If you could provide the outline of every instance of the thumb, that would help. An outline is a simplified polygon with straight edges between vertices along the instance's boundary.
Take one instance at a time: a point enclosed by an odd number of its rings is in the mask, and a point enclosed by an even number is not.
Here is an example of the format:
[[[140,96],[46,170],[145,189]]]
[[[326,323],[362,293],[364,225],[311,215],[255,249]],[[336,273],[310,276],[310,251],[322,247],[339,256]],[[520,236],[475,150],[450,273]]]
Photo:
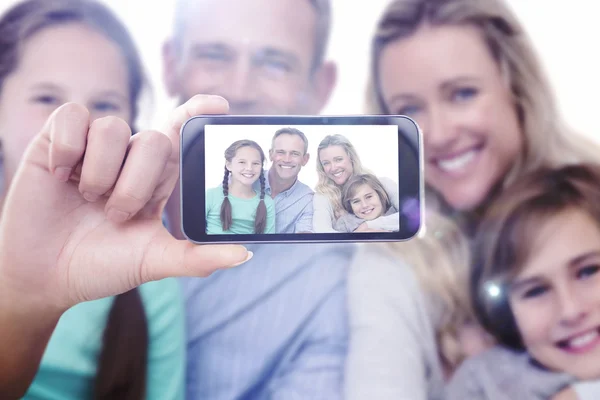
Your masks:
[[[251,259],[254,254],[241,245],[198,245],[185,240],[177,240],[166,231],[147,247],[142,265],[141,277],[144,282],[158,280],[171,277],[206,277],[218,270],[237,266]]]

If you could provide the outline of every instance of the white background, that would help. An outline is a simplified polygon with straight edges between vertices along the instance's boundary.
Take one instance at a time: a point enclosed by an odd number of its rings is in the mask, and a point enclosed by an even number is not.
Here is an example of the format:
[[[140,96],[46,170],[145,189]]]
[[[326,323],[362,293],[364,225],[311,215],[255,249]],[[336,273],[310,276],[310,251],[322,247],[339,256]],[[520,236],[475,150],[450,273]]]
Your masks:
[[[600,92],[600,47],[597,42],[600,37],[600,24],[597,17],[600,2],[593,0],[506,0],[514,7],[534,41],[554,85],[562,111],[572,126],[583,133],[600,139],[599,123],[596,118],[600,104],[597,99]],[[357,114],[363,112],[364,91],[367,71],[369,42],[377,19],[389,0],[333,0],[333,31],[328,54],[330,59],[337,61],[340,67],[338,84],[330,101],[324,110],[324,114]],[[174,103],[164,93],[162,79],[161,45],[171,31],[174,0],[102,0],[115,10],[129,27],[139,46],[152,80],[155,96],[152,126],[161,126]],[[17,0],[0,0],[0,10],[14,4]]]
[[[316,170],[317,156],[317,148],[320,142],[327,134],[342,134],[349,140],[356,149],[363,165],[378,177],[387,177],[398,183],[398,156],[397,147],[398,139],[396,126],[348,126],[340,125],[336,126],[294,125],[292,127],[299,129],[307,136],[310,159],[306,166],[301,169],[298,180],[314,189],[318,179]],[[231,125],[212,125],[205,128],[206,169],[206,187],[211,188],[222,184],[225,163],[224,152],[235,140],[248,139],[253,140],[259,144],[265,153],[266,160],[265,171],[272,165],[268,160],[268,153],[273,135],[278,129],[285,126],[267,125],[251,125],[247,126]],[[377,142],[386,144],[378,147],[376,151],[365,151],[365,149],[373,149],[371,145],[374,137],[379,138]]]

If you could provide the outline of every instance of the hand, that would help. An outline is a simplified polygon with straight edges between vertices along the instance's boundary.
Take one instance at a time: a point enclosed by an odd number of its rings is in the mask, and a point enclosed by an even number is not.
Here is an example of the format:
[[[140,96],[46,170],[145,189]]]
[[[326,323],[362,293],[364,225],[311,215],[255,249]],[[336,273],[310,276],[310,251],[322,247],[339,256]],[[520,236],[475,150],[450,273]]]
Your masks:
[[[552,398],[548,400],[577,400],[579,399],[577,394],[573,388],[569,387],[567,387],[555,395],[551,397]]]
[[[231,267],[248,259],[252,255],[244,247],[232,245],[199,246],[187,241],[174,239],[162,225],[161,213],[178,179],[179,159],[179,129],[189,117],[201,114],[222,114],[228,112],[228,104],[223,98],[211,96],[196,96],[174,111],[171,122],[164,132],[146,131],[132,136],[127,123],[111,116],[90,123],[88,111],[82,106],[67,103],[55,111],[40,134],[30,144],[11,186],[5,202],[0,223],[0,283],[5,299],[20,299],[20,306],[38,310],[63,311],[77,303],[120,294],[149,281],[178,276],[206,276],[220,268]]]
[[[366,222],[363,222],[360,226],[353,231],[356,232],[392,232],[388,230],[387,230],[371,228],[368,227]]]
[[[366,222],[362,222],[354,231],[355,232],[365,232],[369,231],[370,228],[368,226]]]

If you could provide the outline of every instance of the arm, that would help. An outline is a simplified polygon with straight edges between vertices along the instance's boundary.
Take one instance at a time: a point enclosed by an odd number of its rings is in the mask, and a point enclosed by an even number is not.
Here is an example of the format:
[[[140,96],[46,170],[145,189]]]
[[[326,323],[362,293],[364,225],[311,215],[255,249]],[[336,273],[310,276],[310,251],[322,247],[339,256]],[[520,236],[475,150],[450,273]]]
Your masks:
[[[337,231],[344,232],[353,232],[357,230],[365,221],[358,217],[353,214],[348,213],[340,217],[336,222],[334,227]]]
[[[364,244],[351,265],[348,280],[348,300],[350,316],[350,343],[346,371],[345,395],[347,400],[375,399],[382,400],[408,399],[415,400],[438,399],[441,394],[443,382],[442,369],[437,357],[434,329],[419,285],[409,266],[398,260],[397,256],[387,254],[383,246]]]
[[[185,375],[186,347],[184,303],[179,284],[174,278],[167,279],[142,285],[139,290],[143,297],[148,322],[149,338],[147,387],[146,400],[183,400],[185,393]]]
[[[313,217],[314,213],[313,198],[313,194],[311,194],[306,196],[301,200],[305,201],[305,206],[301,212],[299,216],[295,225],[294,232],[297,233],[309,233],[313,232]]]
[[[342,386],[345,356],[347,348],[347,315],[344,311],[346,307],[345,284],[340,284],[327,296],[324,302],[316,312],[308,328],[311,332],[309,337],[301,347],[301,351],[291,362],[282,375],[274,378],[269,389],[268,400],[302,400],[306,399],[319,400],[343,400]]]
[[[0,279],[0,399],[17,399],[23,397],[34,378],[49,340],[63,311],[31,302],[29,296],[24,296],[17,291],[7,285],[2,287],[6,280],[4,276]],[[3,259],[0,263],[0,272],[5,265]]]
[[[313,197],[313,232],[318,233],[334,233],[336,232],[333,228],[334,213],[331,205],[328,199],[323,195],[315,193]]]
[[[600,380],[593,381],[578,382],[572,385],[572,390],[574,395],[573,400],[595,400],[600,398]],[[566,400],[570,398],[563,394],[564,397],[557,397],[551,400]]]
[[[91,121],[89,111],[79,104],[67,103],[56,109],[41,132],[31,141],[5,199],[0,220],[0,399],[21,397],[34,377],[47,344],[61,315],[76,304],[124,293],[147,282],[171,276],[207,276],[216,270],[241,264],[252,256],[244,247],[231,245],[196,246],[186,241],[177,241],[164,227],[160,217],[177,181],[179,160],[179,134],[182,124],[192,116],[205,113],[222,114],[227,112],[228,106],[225,100],[210,96],[196,96],[175,110],[165,132],[150,131],[140,132],[132,137],[128,122],[112,117],[106,117]],[[82,196],[81,189],[100,197],[92,204]],[[84,154],[102,154],[102,157],[84,157]],[[92,132],[96,140],[86,140]],[[107,183],[111,189],[106,193]]]
[[[274,200],[272,200],[269,196],[268,200],[266,197],[265,199],[267,210],[267,223],[265,231],[265,233],[275,233],[276,231],[276,214]]]

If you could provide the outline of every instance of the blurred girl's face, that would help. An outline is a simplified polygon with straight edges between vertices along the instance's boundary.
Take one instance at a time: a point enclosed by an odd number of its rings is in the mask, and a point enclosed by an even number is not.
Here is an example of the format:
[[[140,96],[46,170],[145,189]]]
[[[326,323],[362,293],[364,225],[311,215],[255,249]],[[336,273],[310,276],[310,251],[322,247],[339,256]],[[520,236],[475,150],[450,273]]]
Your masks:
[[[437,27],[422,27],[412,36],[398,40],[388,45],[383,49],[380,60],[380,81],[383,98],[387,108],[392,113],[410,116],[418,123],[423,131],[425,158],[425,175],[427,183],[442,196],[451,207],[458,210],[473,209],[483,202],[493,188],[505,175],[521,153],[523,147],[520,126],[509,87],[477,28],[466,26],[441,26]]]
[[[110,115],[119,117],[131,123],[131,113],[127,64],[119,46],[101,34],[81,24],[72,23],[43,29],[27,39],[22,48],[18,64],[13,72],[5,78],[0,94],[0,137],[4,159],[5,178],[8,184],[16,171],[21,157],[32,138],[40,131],[50,114],[59,106],[67,102],[75,102],[88,107],[91,120]]]
[[[600,230],[596,221],[586,214],[578,210],[569,210],[551,217],[536,230],[529,253],[522,269],[511,284],[509,295],[510,305],[525,346],[530,354],[539,362],[552,370],[562,371],[583,380],[600,378]]]

